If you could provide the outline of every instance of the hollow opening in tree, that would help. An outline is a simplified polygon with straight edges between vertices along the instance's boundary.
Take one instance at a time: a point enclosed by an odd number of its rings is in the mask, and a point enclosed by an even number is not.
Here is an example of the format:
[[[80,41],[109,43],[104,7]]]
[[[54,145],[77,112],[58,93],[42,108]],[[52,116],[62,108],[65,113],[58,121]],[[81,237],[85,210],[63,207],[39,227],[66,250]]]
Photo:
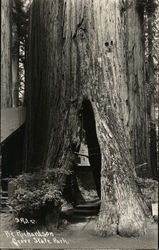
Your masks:
[[[96,127],[95,118],[92,106],[90,101],[86,99],[85,99],[82,104],[82,108],[83,124],[83,128],[85,131],[86,138],[86,142],[88,147],[88,151],[89,161],[92,169],[94,181],[96,186],[97,193],[100,199],[101,195],[101,155],[100,148],[97,136]]]

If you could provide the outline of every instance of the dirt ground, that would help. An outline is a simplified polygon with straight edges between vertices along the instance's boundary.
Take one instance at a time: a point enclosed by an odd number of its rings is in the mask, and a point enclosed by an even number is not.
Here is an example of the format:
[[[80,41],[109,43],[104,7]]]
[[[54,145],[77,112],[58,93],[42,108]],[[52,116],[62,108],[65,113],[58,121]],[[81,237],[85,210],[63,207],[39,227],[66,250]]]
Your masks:
[[[13,226],[12,225],[12,217],[10,214],[6,214],[2,213],[0,218],[1,224],[1,234],[0,245],[1,249],[4,248],[17,248],[15,249],[24,248],[42,248],[40,249],[49,248],[83,248],[112,248],[117,249],[121,248],[128,249],[158,249],[158,227],[157,223],[149,223],[148,226],[147,234],[142,237],[134,238],[129,238],[117,236],[107,237],[100,237],[95,234],[94,229],[95,221],[90,219],[89,221],[85,222],[70,224],[66,225],[62,230],[46,230],[46,228],[36,229],[30,231],[22,230],[21,231]],[[23,236],[23,232],[34,232],[34,235],[37,231],[39,236]],[[52,235],[47,236],[46,231],[52,232]],[[44,237],[40,234],[45,233]]]

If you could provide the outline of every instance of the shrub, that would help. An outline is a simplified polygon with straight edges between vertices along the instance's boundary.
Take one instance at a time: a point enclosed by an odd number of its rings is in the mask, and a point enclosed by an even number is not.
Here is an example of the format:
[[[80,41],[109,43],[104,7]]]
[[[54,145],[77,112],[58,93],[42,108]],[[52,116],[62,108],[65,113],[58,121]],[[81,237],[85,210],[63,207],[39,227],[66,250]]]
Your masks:
[[[46,174],[44,173],[36,173],[32,174],[28,173],[26,175],[26,173],[19,176],[15,179],[16,184],[16,188],[14,193],[12,197],[9,199],[9,203],[12,208],[15,215],[18,216],[25,216],[29,217],[34,215],[34,217],[40,217],[44,210],[48,209],[50,207],[55,209],[60,207],[62,199],[62,195],[60,190],[58,186],[56,184],[52,184],[50,180]]]
[[[156,180],[150,179],[147,178],[147,179],[137,177],[136,179],[138,186],[139,186],[144,199],[148,207],[151,209],[152,203],[154,203],[158,202],[158,182]]]

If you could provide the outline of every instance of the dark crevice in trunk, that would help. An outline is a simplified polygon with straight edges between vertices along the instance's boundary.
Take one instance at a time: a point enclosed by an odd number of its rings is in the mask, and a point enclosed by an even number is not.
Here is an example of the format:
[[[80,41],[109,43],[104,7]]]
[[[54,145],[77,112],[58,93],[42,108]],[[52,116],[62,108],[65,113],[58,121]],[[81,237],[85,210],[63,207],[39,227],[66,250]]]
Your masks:
[[[92,169],[94,179],[97,191],[99,198],[101,197],[101,155],[100,148],[97,136],[96,129],[95,119],[93,109],[90,101],[85,99],[82,104],[83,111],[82,109],[83,117],[83,129],[85,130],[86,134],[86,140],[88,148],[89,157],[89,161]]]
[[[157,150],[156,135],[156,131],[155,124],[151,122],[150,125],[150,155],[151,167],[152,175],[154,179],[158,180],[157,165]]]

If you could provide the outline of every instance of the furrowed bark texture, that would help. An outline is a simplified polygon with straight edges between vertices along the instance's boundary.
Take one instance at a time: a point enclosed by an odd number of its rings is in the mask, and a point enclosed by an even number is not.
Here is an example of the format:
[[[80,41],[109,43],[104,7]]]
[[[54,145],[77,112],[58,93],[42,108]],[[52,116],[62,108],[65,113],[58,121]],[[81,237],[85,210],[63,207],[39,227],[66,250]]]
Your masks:
[[[13,107],[17,107],[18,105],[18,98],[19,92],[18,94],[19,86],[19,64],[19,43],[17,31],[17,27],[16,23],[13,23],[12,26],[13,33],[12,44],[12,105]]]
[[[155,124],[155,102],[154,104],[155,100],[154,94],[155,96],[154,85],[155,80],[154,75],[154,71],[153,52],[153,43],[154,37],[153,28],[154,18],[154,13],[151,12],[151,9],[150,9],[147,14],[148,30],[148,45],[147,51],[148,49],[147,68],[148,70],[146,76],[148,77],[146,78],[148,87],[147,86],[148,91],[147,101],[147,111],[149,124],[150,142],[150,158],[152,173],[153,178],[157,178],[157,157],[156,138],[157,138],[156,135],[155,129],[156,131]],[[148,1],[150,5],[151,3],[152,5],[152,1]]]
[[[11,1],[9,0],[2,0],[1,3],[1,108],[4,108],[11,107],[12,103],[11,92],[11,82],[12,78],[11,75]]]
[[[79,150],[81,125],[81,116],[86,102],[90,108],[86,107],[87,112],[92,109],[95,121],[95,131],[101,154],[101,208],[97,224],[96,231],[101,235],[109,235],[119,233],[120,235],[135,236],[144,233],[146,207],[143,202],[135,182],[134,162],[145,162],[147,155],[147,146],[145,136],[146,132],[145,128],[146,118],[144,107],[145,102],[144,85],[144,75],[142,37],[141,21],[136,8],[136,1],[96,0],[61,1],[57,0],[34,0],[31,15],[30,44],[29,79],[30,83],[27,90],[28,96],[26,156],[25,168],[28,172],[36,165],[42,165],[42,168],[56,168],[73,169],[74,152]]]

